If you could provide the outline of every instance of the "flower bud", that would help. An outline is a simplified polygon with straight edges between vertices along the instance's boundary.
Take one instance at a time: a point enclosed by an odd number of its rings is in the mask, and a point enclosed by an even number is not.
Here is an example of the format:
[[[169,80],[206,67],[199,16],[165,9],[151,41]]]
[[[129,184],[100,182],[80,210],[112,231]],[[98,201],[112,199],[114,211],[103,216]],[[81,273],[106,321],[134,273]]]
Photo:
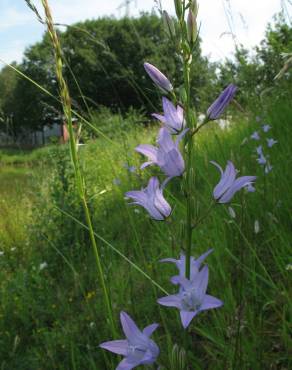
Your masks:
[[[174,38],[175,36],[175,29],[173,20],[165,10],[164,9],[162,17],[165,29],[166,32],[170,38]]]
[[[209,120],[215,120],[219,118],[233,98],[236,92],[237,88],[234,84],[229,84],[222,92],[219,96],[208,109],[207,112],[207,116]]]
[[[144,67],[147,73],[154,83],[164,92],[170,92],[173,90],[173,86],[172,85],[166,76],[156,68],[156,67],[149,63],[144,63]]]
[[[190,9],[191,9],[195,16],[196,17],[197,17],[198,11],[198,4],[196,0],[192,0],[190,5]]]
[[[188,40],[190,44],[194,44],[195,41],[197,37],[197,26],[196,15],[192,10],[190,7],[189,10],[187,20],[187,30]]]

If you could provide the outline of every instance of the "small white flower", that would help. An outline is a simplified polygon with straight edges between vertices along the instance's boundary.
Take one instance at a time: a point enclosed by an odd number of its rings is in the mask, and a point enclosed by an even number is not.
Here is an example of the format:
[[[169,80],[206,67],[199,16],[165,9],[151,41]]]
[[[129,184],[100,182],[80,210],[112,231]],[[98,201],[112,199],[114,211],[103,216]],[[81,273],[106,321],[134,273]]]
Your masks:
[[[44,262],[39,265],[39,269],[40,271],[46,268],[47,268],[48,265],[47,262]]]
[[[255,220],[254,225],[254,230],[255,234],[258,234],[260,230],[260,228],[259,221],[257,220]]]
[[[3,256],[4,255],[4,251],[0,251],[0,256]]]
[[[288,271],[291,271],[292,269],[292,264],[290,263],[288,264],[287,264],[285,269]]]
[[[12,247],[11,250],[12,252],[16,250],[16,247]]]

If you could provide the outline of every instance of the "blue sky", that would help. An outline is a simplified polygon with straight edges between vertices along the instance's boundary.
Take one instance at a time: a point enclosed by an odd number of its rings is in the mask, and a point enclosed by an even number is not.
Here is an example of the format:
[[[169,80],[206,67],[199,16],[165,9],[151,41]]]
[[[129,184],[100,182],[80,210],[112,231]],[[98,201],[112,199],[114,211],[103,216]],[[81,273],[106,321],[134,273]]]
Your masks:
[[[213,60],[221,59],[231,55],[234,45],[230,32],[230,22],[239,42],[249,48],[257,44],[263,37],[267,23],[272,20],[272,16],[281,9],[281,0],[199,0],[199,18],[201,22],[201,35],[203,39],[203,53]],[[0,0],[0,58],[7,62],[14,60],[21,61],[23,53],[26,47],[40,40],[44,31],[44,27],[38,23],[35,16],[26,5],[24,0]],[[82,20],[107,15],[122,16],[125,12],[125,8],[117,9],[124,0],[50,0],[54,18],[56,22],[70,24]],[[130,6],[130,15],[136,15],[142,10],[152,10],[156,5],[154,0],[133,0]],[[163,8],[173,14],[173,0],[161,0]],[[42,13],[41,0],[34,0],[33,2]]]

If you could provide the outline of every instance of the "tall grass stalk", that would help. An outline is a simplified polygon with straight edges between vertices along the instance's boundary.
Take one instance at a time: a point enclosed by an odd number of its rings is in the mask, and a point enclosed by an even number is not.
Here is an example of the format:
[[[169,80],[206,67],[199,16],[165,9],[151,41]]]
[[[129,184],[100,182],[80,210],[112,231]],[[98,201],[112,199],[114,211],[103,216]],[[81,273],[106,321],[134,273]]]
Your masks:
[[[64,113],[68,127],[69,137],[70,152],[75,174],[76,184],[83,207],[88,228],[91,242],[95,257],[99,279],[102,289],[107,313],[112,333],[115,338],[116,335],[116,329],[113,317],[111,302],[106,284],[102,265],[94,234],[91,216],[87,203],[85,182],[81,171],[79,162],[76,141],[72,121],[71,100],[67,84],[63,76],[63,67],[61,46],[53,23],[53,19],[51,13],[48,2],[47,0],[42,0],[42,4],[44,8],[47,27],[52,43],[54,49],[56,68],[56,73],[59,86],[61,101]]]

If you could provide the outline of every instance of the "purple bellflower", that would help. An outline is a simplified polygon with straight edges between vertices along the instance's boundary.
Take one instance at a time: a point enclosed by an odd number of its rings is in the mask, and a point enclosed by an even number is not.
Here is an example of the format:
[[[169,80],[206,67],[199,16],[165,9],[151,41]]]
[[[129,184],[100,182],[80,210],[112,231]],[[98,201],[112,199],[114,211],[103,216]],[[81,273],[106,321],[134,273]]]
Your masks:
[[[161,72],[156,67],[149,63],[144,63],[144,67],[147,73],[154,83],[164,92],[170,92],[173,90],[173,86],[172,85],[166,76]]]
[[[255,192],[256,190],[254,186],[250,183],[246,186],[246,190],[249,192]]]
[[[236,179],[237,170],[235,169],[234,164],[229,160],[227,164],[224,173],[220,165],[213,161],[210,162],[216,166],[219,170],[221,174],[221,178],[219,182],[214,189],[213,196],[216,201],[220,203],[228,203],[232,198],[236,192],[243,188],[252,183],[256,180],[256,176],[243,176]]]
[[[124,163],[124,168],[126,168],[130,173],[134,173],[136,171],[136,167],[134,166],[129,165],[128,163]]]
[[[262,145],[259,145],[256,149],[256,151],[259,156],[263,155],[263,152]]]
[[[263,125],[262,126],[263,133],[264,131],[265,133],[269,131],[271,128],[272,127],[268,124],[265,124]]]
[[[275,144],[279,141],[272,139],[274,138],[267,138],[267,144],[270,149],[274,144]]]
[[[174,263],[178,269],[179,271],[179,275],[174,276],[171,278],[171,282],[176,285],[179,284],[180,278],[185,277],[185,255],[181,252],[180,259],[168,258],[160,260],[160,262],[167,262]],[[196,259],[195,258],[191,256],[190,275],[190,280],[192,281],[196,276],[200,269],[201,265],[206,258],[213,250],[212,248],[205,253]]]
[[[121,311],[120,315],[120,319],[126,339],[124,340],[117,340],[105,342],[99,345],[102,348],[125,357],[119,364],[115,370],[130,370],[142,364],[150,365],[154,363],[159,354],[159,349],[155,342],[149,338],[157,328],[159,324],[152,324],[146,327],[141,332],[139,329],[127,313]]]
[[[151,177],[146,188],[139,191],[130,191],[125,194],[125,196],[134,200],[135,201],[130,204],[139,205],[145,208],[153,219],[158,220],[163,220],[168,217],[171,213],[171,207],[165,199],[163,195],[163,188],[160,187],[158,177]]]
[[[251,139],[256,140],[260,140],[260,137],[258,132],[256,130],[250,137]]]
[[[208,266],[205,266],[202,270],[197,273],[195,278],[192,281],[182,277],[178,280],[182,288],[177,295],[171,295],[158,299],[158,303],[165,306],[178,308],[180,311],[180,315],[182,324],[185,329],[188,327],[191,321],[199,312],[219,307],[223,305],[222,301],[210,295],[206,294],[209,273],[208,272]]]
[[[152,116],[161,121],[169,131],[172,134],[178,134],[183,129],[185,125],[184,114],[183,108],[179,105],[176,107],[174,105],[170,100],[163,96],[162,101],[164,115],[156,114],[157,113],[152,114]]]
[[[207,112],[207,117],[211,120],[215,120],[219,118],[229,104],[233,98],[237,90],[236,86],[232,84],[230,84],[223,90],[219,96],[208,109]]]
[[[166,128],[161,128],[159,132],[157,142],[159,146],[158,148],[152,145],[144,144],[137,146],[135,150],[140,153],[148,157],[150,160],[142,164],[141,169],[153,164],[158,165],[165,174],[170,178],[178,176],[181,176],[184,171],[185,167],[184,160],[179,150],[179,144],[181,140],[188,130],[187,129],[183,130],[181,134],[177,136],[176,142],[173,141],[169,132]]]
[[[259,158],[257,158],[257,162],[261,165],[266,165],[267,161],[267,160],[263,153],[262,152],[259,156]]]

